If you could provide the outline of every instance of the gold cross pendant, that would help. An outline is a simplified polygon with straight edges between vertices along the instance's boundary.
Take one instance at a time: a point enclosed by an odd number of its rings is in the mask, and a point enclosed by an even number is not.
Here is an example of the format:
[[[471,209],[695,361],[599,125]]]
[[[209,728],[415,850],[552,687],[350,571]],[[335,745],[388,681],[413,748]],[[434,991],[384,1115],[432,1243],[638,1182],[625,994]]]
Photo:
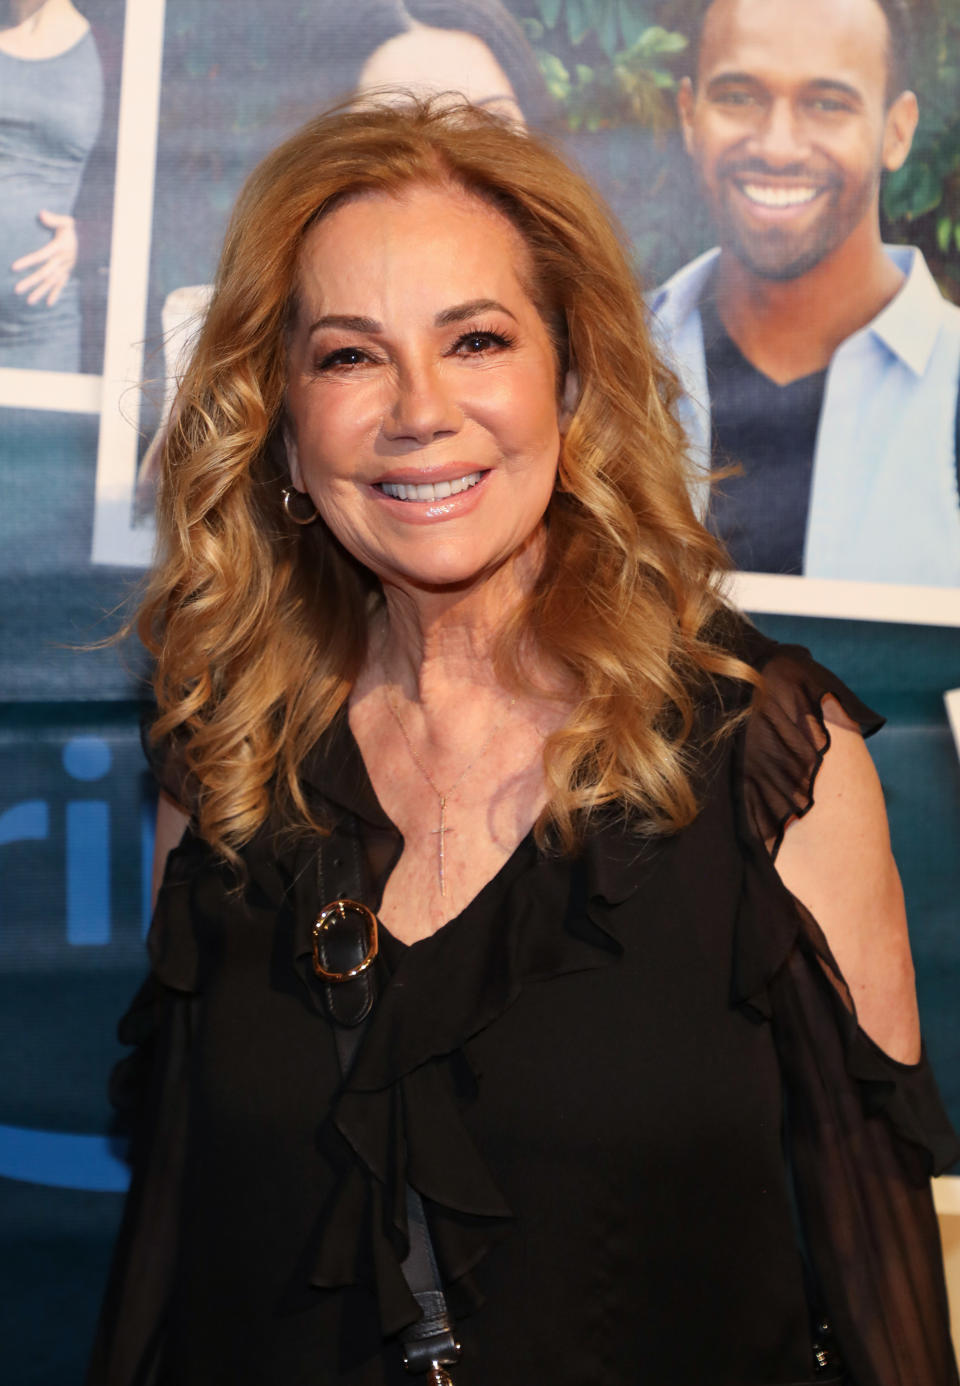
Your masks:
[[[445,897],[445,834],[455,830],[446,826],[445,815],[446,796],[439,796],[440,820],[438,829],[432,830],[431,835],[439,835],[439,880],[441,897]]]

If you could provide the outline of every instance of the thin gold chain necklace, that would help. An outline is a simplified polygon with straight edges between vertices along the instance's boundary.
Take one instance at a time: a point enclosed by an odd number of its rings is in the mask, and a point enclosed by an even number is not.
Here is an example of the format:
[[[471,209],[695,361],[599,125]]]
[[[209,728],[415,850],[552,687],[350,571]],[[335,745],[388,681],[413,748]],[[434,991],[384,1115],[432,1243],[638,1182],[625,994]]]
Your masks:
[[[430,833],[438,836],[438,870],[441,897],[445,897],[445,835],[455,830],[446,824],[446,809],[447,801],[469,772],[483,758],[506,719],[516,700],[514,695],[479,750],[446,790],[441,791],[416,752],[393,697],[384,684],[384,693],[388,708],[396,721],[413,762],[438,799],[439,809],[439,827]]]

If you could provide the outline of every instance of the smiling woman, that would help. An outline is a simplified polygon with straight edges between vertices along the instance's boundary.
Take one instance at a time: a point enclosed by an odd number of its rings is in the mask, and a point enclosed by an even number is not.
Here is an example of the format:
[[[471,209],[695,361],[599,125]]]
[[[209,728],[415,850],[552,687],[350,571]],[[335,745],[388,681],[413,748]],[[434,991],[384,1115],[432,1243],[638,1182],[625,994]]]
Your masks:
[[[519,554],[542,545],[543,522],[555,485],[562,425],[555,353],[546,324],[524,285],[531,280],[530,255],[518,231],[503,214],[466,192],[417,186],[400,195],[366,194],[320,219],[305,239],[300,265],[298,303],[289,347],[289,462],[294,485],[310,493],[323,519],[348,551],[392,590],[456,584],[464,589],[496,579],[487,599],[503,611],[516,604]]]
[[[322,116],[266,159],[235,211],[211,304],[164,448],[159,557],[140,625],[157,658],[152,757],[168,799],[160,813],[151,977],[124,1025],[140,1055],[118,1092],[141,1091],[134,1179],[89,1380],[99,1386],[168,1381],[184,1386],[386,1386],[421,1371],[432,1386],[508,1383],[757,1386],[842,1379],[860,1386],[955,1386],[928,1174],[958,1153],[920,1045],[905,920],[876,777],[861,738],[881,721],[803,650],[773,647],[725,604],[717,584],[723,554],[692,513],[673,381],[653,353],[625,251],[590,188],[541,142],[473,108],[418,103]]]

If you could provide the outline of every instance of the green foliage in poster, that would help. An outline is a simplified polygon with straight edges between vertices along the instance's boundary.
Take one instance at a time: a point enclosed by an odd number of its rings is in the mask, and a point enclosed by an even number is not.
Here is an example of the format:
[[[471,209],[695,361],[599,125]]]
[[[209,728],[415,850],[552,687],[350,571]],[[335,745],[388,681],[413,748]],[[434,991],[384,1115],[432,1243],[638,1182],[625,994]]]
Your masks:
[[[886,176],[882,205],[887,228],[895,239],[920,243],[944,289],[954,298],[960,297],[960,0],[942,0],[932,19],[918,33],[918,50],[914,84],[919,101],[920,120],[910,155],[903,168]]]
[[[595,131],[633,122],[658,131],[672,124],[672,95],[677,81],[670,62],[689,45],[685,35],[648,21],[647,7],[632,0],[536,0],[537,17],[528,17],[523,21],[536,51],[550,93],[561,109],[566,126],[573,131]],[[593,49],[595,61],[577,61],[570,67],[557,52],[559,38],[561,46]]]

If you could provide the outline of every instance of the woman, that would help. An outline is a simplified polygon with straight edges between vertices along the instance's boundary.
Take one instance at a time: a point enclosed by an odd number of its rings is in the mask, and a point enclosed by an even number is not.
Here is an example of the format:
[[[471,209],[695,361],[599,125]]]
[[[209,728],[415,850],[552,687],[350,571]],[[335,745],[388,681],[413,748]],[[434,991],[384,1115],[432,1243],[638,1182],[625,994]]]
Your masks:
[[[0,295],[0,366],[75,372],[80,367],[80,315],[76,284],[72,276],[77,256],[77,237],[72,213],[86,162],[95,143],[102,117],[103,81],[99,57],[89,24],[69,0],[9,0],[7,22],[0,27],[0,175],[3,193],[0,215],[0,265],[4,274]]]
[[[164,456],[160,555],[140,624],[157,657],[154,753],[166,794],[157,833],[166,868],[151,935],[152,978],[124,1025],[141,1050],[119,1097],[141,1088],[133,1184],[90,1381],[399,1383],[403,1357],[457,1382],[791,1383],[847,1379],[859,1386],[955,1382],[928,1174],[958,1153],[921,1052],[902,904],[875,776],[860,737],[880,721],[804,651],[774,647],[726,608],[713,580],[721,555],[690,509],[672,383],[652,353],[625,253],[586,184],[536,141],[483,112],[426,104],[335,113],[315,121],[263,162],[241,197]],[[436,1310],[422,1209],[462,1355],[440,1319],[424,1361],[418,1293]]]

